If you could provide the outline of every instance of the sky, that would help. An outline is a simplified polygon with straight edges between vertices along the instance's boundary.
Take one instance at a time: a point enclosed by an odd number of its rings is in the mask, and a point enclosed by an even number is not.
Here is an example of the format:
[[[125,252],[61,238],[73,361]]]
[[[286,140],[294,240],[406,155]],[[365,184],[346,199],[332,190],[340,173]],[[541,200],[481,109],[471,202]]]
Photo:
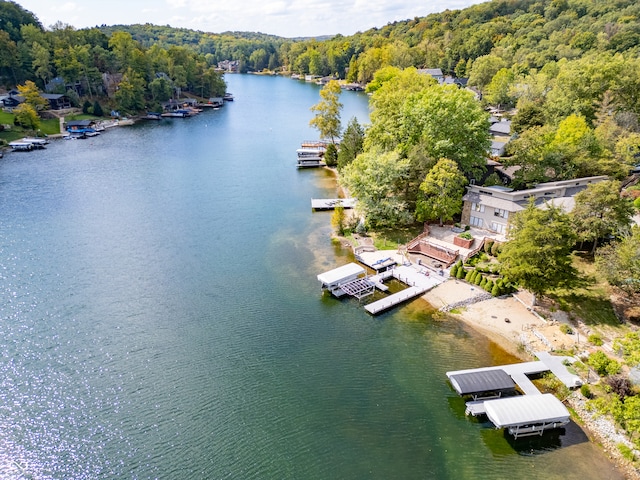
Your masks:
[[[264,0],[96,0],[90,1],[14,0],[18,4],[35,14],[46,28],[59,21],[79,29],[103,25],[146,23],[187,28],[212,33],[231,31],[259,32],[289,38],[342,34],[346,36],[375,27],[382,27],[388,23],[420,17],[450,9],[461,9],[474,4],[482,3],[483,0]]]

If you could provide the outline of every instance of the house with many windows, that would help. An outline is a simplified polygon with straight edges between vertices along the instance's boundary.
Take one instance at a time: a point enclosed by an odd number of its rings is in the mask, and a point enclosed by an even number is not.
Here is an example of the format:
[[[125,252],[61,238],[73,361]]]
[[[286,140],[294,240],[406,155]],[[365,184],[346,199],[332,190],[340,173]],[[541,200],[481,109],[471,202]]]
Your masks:
[[[504,235],[507,233],[510,218],[517,212],[525,209],[532,197],[536,206],[543,207],[550,203],[560,207],[567,212],[572,211],[574,204],[574,196],[579,192],[587,188],[589,184],[596,183],[607,179],[606,175],[568,180],[542,183],[531,189],[517,191],[505,186],[485,186],[471,185],[467,186],[467,192],[463,199],[462,223]]]

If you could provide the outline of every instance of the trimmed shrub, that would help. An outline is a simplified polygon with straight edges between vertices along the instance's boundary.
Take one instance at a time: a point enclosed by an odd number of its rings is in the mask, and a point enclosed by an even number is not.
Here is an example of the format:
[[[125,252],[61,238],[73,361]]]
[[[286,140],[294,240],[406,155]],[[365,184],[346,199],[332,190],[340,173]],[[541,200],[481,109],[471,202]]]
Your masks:
[[[496,297],[501,295],[501,290],[498,284],[496,282],[493,287],[491,291],[492,296]]]
[[[458,269],[458,268],[457,264],[453,266],[450,271],[450,277],[456,277]]]
[[[588,342],[592,344],[592,345],[599,346],[603,345],[603,341],[600,335],[596,333],[595,333],[588,335]]]
[[[484,249],[485,253],[490,254],[491,254],[491,250],[494,243],[496,243],[492,240],[488,239],[486,239],[484,245]]]
[[[572,328],[569,325],[565,324],[561,324],[559,328],[562,333],[567,334],[572,334],[573,332]]]
[[[482,279],[479,285],[481,288],[485,288],[485,287],[487,283],[487,278],[483,276],[482,275]]]
[[[484,277],[480,272],[476,272],[476,275],[474,279],[474,284],[480,286],[481,283]]]
[[[587,384],[583,384],[582,386],[581,384],[580,391],[581,393],[585,398],[590,399],[594,396],[593,395],[588,385]]]
[[[498,242],[494,242],[491,248],[491,255],[493,256],[497,256],[501,250],[500,245]]]
[[[456,277],[457,279],[461,279],[465,278],[466,274],[466,272],[464,268],[463,267],[459,267]]]
[[[597,351],[589,355],[587,360],[587,364],[591,366],[596,372],[599,376],[613,375],[617,374],[620,370],[621,366],[620,363],[615,360],[608,357],[605,353],[601,351]]]
[[[466,282],[472,283],[472,279],[475,274],[475,272],[474,270],[470,270],[466,273],[465,280]]]
[[[489,292],[487,293],[492,293],[492,292],[494,285],[493,281],[489,279],[488,279],[484,287],[485,291]]]

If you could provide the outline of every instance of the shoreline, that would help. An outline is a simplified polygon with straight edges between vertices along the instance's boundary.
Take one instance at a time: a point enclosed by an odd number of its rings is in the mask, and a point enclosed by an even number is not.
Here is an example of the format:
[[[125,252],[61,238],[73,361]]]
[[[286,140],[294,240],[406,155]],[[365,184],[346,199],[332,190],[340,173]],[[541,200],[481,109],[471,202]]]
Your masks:
[[[524,361],[530,360],[536,351],[561,350],[580,343],[577,336],[562,333],[557,322],[544,320],[515,296],[473,300],[478,296],[478,288],[460,280],[450,279],[433,288],[421,297],[437,310],[441,310],[449,305],[463,303],[468,303],[446,313],[453,318],[462,322],[468,327],[483,335],[508,353]],[[600,446],[613,465],[617,469],[628,479],[640,480],[640,473],[630,462],[623,458],[617,447],[621,443],[633,448],[632,443],[618,429],[612,421],[587,410],[585,406],[586,402],[579,389],[575,389],[565,401],[573,411],[573,418],[585,432],[591,441]]]

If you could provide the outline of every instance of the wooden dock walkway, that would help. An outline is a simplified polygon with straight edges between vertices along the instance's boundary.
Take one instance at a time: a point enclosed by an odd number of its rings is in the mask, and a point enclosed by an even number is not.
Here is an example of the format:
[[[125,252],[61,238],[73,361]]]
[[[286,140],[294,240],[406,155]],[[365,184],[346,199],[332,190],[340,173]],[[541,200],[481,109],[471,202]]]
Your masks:
[[[413,268],[412,266],[402,265],[389,270],[394,278],[408,285],[408,288],[377,301],[371,303],[365,306],[365,310],[371,314],[376,315],[404,302],[416,298],[440,283],[445,279],[436,275],[425,275],[425,270]]]
[[[341,205],[343,208],[348,209],[354,208],[356,201],[354,198],[346,198],[324,199],[315,199],[311,198],[311,208],[314,210],[330,210],[335,209],[336,206]]]

